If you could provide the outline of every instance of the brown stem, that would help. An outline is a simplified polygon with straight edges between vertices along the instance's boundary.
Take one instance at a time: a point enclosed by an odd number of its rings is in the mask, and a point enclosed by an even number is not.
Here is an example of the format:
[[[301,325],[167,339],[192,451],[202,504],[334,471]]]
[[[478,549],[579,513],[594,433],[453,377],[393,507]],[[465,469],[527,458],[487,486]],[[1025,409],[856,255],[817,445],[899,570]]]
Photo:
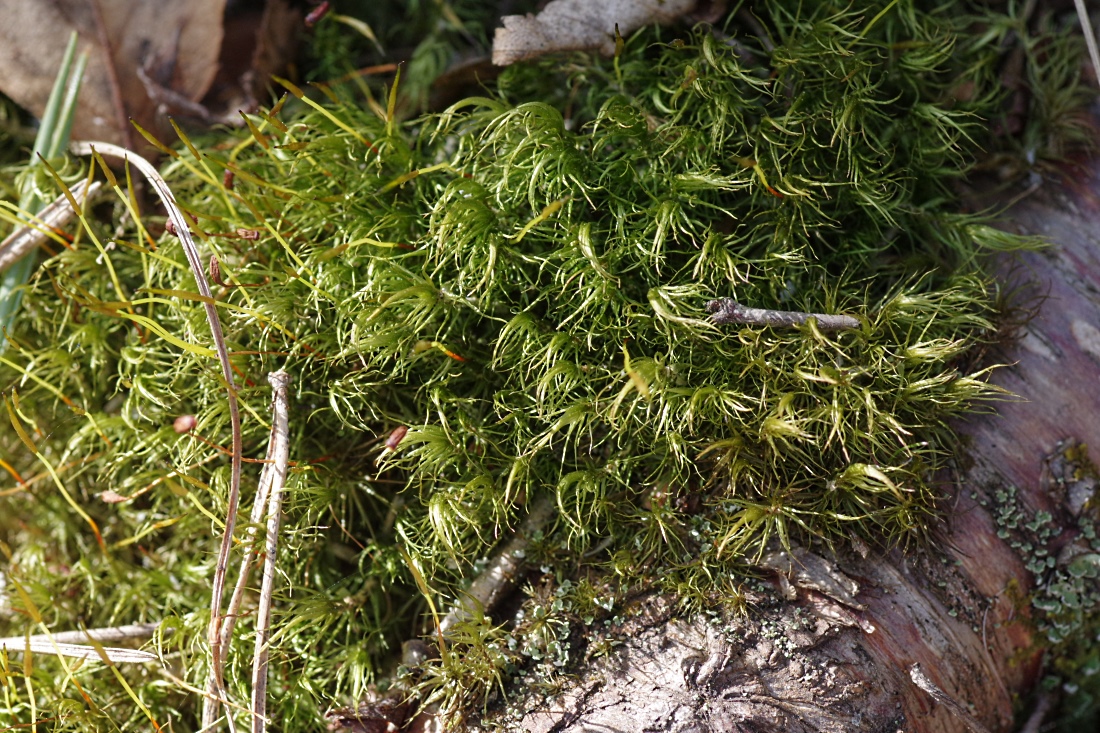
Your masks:
[[[186,220],[166,182],[151,163],[141,156],[127,149],[105,142],[80,141],[72,143],[72,153],[80,156],[98,154],[123,159],[136,167],[157,192],[175,229],[193,273],[199,293],[208,300],[204,304],[213,342],[222,370],[222,376],[226,387],[232,437],[231,476],[224,533],[221,541],[213,583],[209,635],[211,650],[211,670],[220,699],[225,697],[221,674],[224,666],[224,650],[221,643],[221,628],[225,620],[221,613],[230,551],[236,522],[239,502],[243,448],[237,392],[228,350],[218,314],[200,256]],[[208,698],[204,704],[203,728],[211,727],[217,715],[217,702]],[[231,728],[233,724],[231,715],[228,719]]]

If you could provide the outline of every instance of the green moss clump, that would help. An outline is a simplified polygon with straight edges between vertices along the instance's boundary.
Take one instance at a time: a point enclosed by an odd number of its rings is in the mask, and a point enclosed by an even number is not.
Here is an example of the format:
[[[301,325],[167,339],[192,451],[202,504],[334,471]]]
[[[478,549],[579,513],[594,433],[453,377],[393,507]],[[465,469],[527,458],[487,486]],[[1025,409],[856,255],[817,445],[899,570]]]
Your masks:
[[[930,478],[955,447],[948,420],[997,395],[969,356],[993,334],[995,287],[980,268],[983,253],[1027,244],[958,212],[956,189],[1002,106],[995,66],[1001,41],[1018,26],[985,9],[979,19],[928,2],[841,9],[776,1],[758,7],[767,38],[741,28],[642,31],[612,60],[581,55],[510,68],[493,96],[466,100],[436,116],[406,122],[348,95],[324,113],[287,105],[277,126],[257,117],[265,139],[230,132],[166,163],[165,173],[229,283],[215,293],[240,380],[248,457],[264,456],[268,370],[285,368],[295,380],[291,477],[270,685],[283,730],[313,730],[329,700],[360,696],[392,659],[399,642],[430,629],[416,575],[444,609],[533,502],[548,496],[558,513],[529,551],[554,590],[532,595],[513,637],[486,618],[468,622],[425,679],[426,692],[453,713],[478,702],[509,672],[528,663],[559,669],[571,659],[564,625],[609,614],[625,589],[657,583],[691,605],[730,591],[729,574],[773,538],[859,536],[886,545],[923,537],[940,494]],[[49,260],[25,297],[25,309],[0,368],[3,384],[18,388],[19,414],[64,484],[99,524],[103,548],[10,429],[0,432],[0,453],[28,482],[9,501],[34,523],[2,523],[11,580],[28,593],[10,601],[27,612],[31,599],[51,629],[162,619],[177,674],[200,688],[205,682],[204,630],[217,517],[226,510],[228,411],[211,361],[160,336],[206,345],[204,313],[178,242],[166,234],[154,241],[115,207],[98,234],[115,240],[116,289],[93,248],[82,243]],[[145,714],[99,671],[77,673],[82,686],[106,697],[82,708],[51,660],[38,659],[30,683],[66,728],[137,725]],[[729,296],[754,307],[855,315],[862,327],[837,333],[712,325],[703,308],[708,299]],[[195,698],[151,673],[128,671],[132,686],[163,724],[195,725]],[[170,425],[181,414],[197,415],[196,435],[178,436]],[[233,667],[229,694],[244,700],[247,672]],[[106,505],[95,497],[106,489],[130,500]],[[240,639],[232,657],[241,666],[252,643]],[[391,451],[383,442],[398,427],[409,430]],[[29,723],[30,701],[19,701],[12,714]],[[222,168],[237,172],[233,190],[224,188]]]

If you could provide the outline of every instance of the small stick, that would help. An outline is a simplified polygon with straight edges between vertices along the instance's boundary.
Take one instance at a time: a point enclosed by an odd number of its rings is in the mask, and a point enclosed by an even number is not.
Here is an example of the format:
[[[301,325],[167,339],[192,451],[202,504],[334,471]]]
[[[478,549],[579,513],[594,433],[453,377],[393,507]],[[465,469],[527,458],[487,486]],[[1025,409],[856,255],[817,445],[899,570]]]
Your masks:
[[[108,661],[113,663],[157,661],[157,656],[149,652],[131,649],[96,646],[80,643],[90,640],[101,642],[114,642],[139,639],[145,640],[151,638],[159,624],[145,623],[103,628],[14,637],[0,638],[0,647],[16,652],[26,651],[87,659],[102,659],[98,650],[102,650]]]
[[[20,638],[17,643],[0,643],[0,647],[15,652],[29,652],[92,660],[105,660],[111,663],[138,663],[158,660],[157,656],[149,652],[132,649],[76,644],[57,642],[52,642],[47,638],[40,638],[27,642]]]
[[[975,733],[990,733],[990,731],[963,706],[933,683],[925,674],[919,664],[914,664],[909,668],[910,676],[915,685],[927,693],[937,702],[945,707]]]
[[[532,535],[545,526],[553,514],[554,504],[545,497],[536,503],[520,531],[499,552],[480,575],[474,580],[462,599],[457,603],[440,623],[440,633],[445,636],[459,622],[473,617],[478,611],[489,612],[514,584],[517,576],[524,563],[524,553]]]
[[[244,596],[251,571],[253,559],[259,554],[259,548],[252,547],[240,565],[237,583],[234,587],[226,613],[226,618],[221,630],[221,639],[223,648],[228,647]],[[258,526],[263,519],[272,483],[272,465],[274,461],[275,441],[272,437],[269,441],[268,450],[258,483],[257,491],[250,518],[250,525],[246,531],[250,539],[255,537]]]
[[[256,637],[252,681],[252,729],[254,733],[266,733],[266,700],[271,610],[278,549],[278,535],[282,509],[283,492],[285,484],[289,459],[288,412],[288,387],[290,379],[285,371],[279,370],[268,375],[268,380],[273,389],[273,421],[271,438],[274,448],[269,450],[273,461],[270,465],[269,477],[270,489],[268,502],[266,546],[262,582],[256,618]]]
[[[58,229],[63,226],[76,214],[68,201],[68,197],[63,194],[40,211],[26,224],[18,228],[0,243],[0,270],[5,269],[28,252],[44,243],[48,237],[44,230],[49,229]],[[97,180],[89,186],[86,180],[81,180],[71,188],[71,193],[79,205],[97,194],[102,184]]]
[[[237,581],[233,589],[220,633],[220,642],[223,649],[228,649],[251,574],[254,559],[258,553],[258,548],[252,547],[246,554],[240,565]],[[273,435],[277,425],[273,424],[272,431],[258,484],[250,517],[250,524],[246,531],[250,542],[254,539],[259,525],[262,521],[272,483],[272,468],[276,441]],[[208,678],[205,700],[217,700],[217,680],[211,668]],[[211,264],[216,263],[216,258],[211,257]]]
[[[818,328],[823,331],[857,329],[861,327],[860,321],[852,316],[811,313],[752,308],[744,306],[730,298],[723,298],[710,301],[706,304],[706,311],[711,314],[711,321],[717,324],[740,324],[783,327],[797,327],[807,322],[811,318],[815,320]]]
[[[146,640],[152,637],[159,624],[151,623],[143,623],[93,629],[60,632],[49,634],[33,635],[28,638],[32,641],[52,639],[62,643],[80,643],[90,639],[101,642],[114,642],[139,639]],[[22,644],[27,637],[19,636],[0,639],[0,646],[10,646],[14,644]]]
[[[232,127],[241,127],[243,123],[237,114],[228,114],[216,115],[203,105],[193,101],[181,94],[160,84],[150,76],[147,69],[139,65],[135,70],[138,77],[144,87],[149,99],[157,103],[159,107],[158,111],[166,114],[170,111],[197,119],[207,125],[223,124]]]

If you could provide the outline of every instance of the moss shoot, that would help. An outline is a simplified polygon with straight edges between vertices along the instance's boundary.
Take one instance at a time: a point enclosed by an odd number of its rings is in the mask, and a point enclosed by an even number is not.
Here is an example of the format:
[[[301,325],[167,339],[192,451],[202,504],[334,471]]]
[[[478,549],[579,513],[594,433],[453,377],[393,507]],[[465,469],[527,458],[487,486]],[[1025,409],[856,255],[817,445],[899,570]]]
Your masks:
[[[263,459],[267,434],[268,372],[284,368],[294,380],[289,479],[269,683],[274,728],[321,730],[325,707],[358,699],[393,669],[403,640],[432,636],[434,610],[443,613],[538,500],[552,501],[557,512],[530,545],[526,599],[514,617],[466,619],[420,679],[420,691],[459,721],[517,672],[535,672],[544,685],[583,653],[569,630],[613,616],[636,589],[659,587],[693,609],[708,601],[737,604],[737,572],[772,539],[857,537],[884,546],[920,541],[936,514],[936,473],[957,447],[948,420],[996,399],[974,349],[995,337],[997,288],[982,268],[984,254],[1029,245],[960,210],[958,189],[984,149],[1029,171],[1073,142],[1082,95],[1076,76],[1079,45],[1068,33],[979,3],[903,1],[836,5],[772,0],[710,26],[642,29],[611,59],[580,53],[509,67],[492,88],[436,114],[400,119],[428,84],[412,70],[382,90],[352,83],[305,91],[314,107],[289,95],[250,119],[255,127],[185,141],[162,168],[225,283],[214,292],[240,386],[247,458]],[[67,670],[54,658],[0,655],[0,684],[11,720],[61,730],[128,730],[149,723],[193,730],[206,676],[209,589],[228,485],[228,411],[201,302],[180,246],[153,211],[135,222],[122,200],[110,200],[87,225],[109,248],[106,262],[84,233],[37,271],[0,364],[7,405],[0,440],[6,509],[0,525],[6,580],[0,624],[16,634],[40,619],[49,630],[155,621],[168,669],[120,667],[128,689],[102,664]],[[705,303],[726,296],[752,308],[853,316],[859,328],[826,332],[811,319],[796,328],[714,324]],[[1036,93],[1017,135],[1000,73],[1008,48],[1021,48]],[[239,620],[226,678],[232,699],[247,698],[251,612]],[[172,422],[194,414],[194,431],[178,434]],[[62,174],[75,181],[86,170],[71,160]]]

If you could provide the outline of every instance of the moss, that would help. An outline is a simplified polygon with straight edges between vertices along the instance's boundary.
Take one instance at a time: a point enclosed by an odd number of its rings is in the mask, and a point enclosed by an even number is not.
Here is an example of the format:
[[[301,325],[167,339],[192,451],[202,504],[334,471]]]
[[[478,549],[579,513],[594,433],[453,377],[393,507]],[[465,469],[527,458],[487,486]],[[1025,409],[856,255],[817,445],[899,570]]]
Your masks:
[[[423,694],[455,714],[478,707],[516,670],[562,670],[582,652],[573,630],[609,618],[632,590],[656,585],[678,595],[686,609],[739,596],[732,574],[772,538],[860,536],[880,546],[919,541],[933,516],[940,489],[929,479],[955,447],[948,419],[998,396],[967,357],[994,334],[996,287],[980,267],[985,253],[1030,244],[959,212],[956,186],[971,169],[1003,100],[995,67],[1003,40],[1023,26],[980,5],[903,3],[856,9],[774,2],[757,6],[766,38],[730,19],[719,29],[643,29],[611,60],[581,54],[507,69],[496,92],[405,123],[396,94],[367,105],[356,86],[333,87],[337,100],[323,114],[291,100],[276,113],[286,130],[255,117],[266,139],[227,131],[166,162],[164,171],[229,283],[215,294],[241,383],[247,457],[264,456],[267,371],[284,368],[295,378],[292,459],[270,686],[283,730],[316,729],[329,701],[359,697],[392,666],[401,640],[426,634],[433,624],[417,579],[444,609],[535,500],[548,495],[559,512],[528,550],[550,587],[530,593],[517,620],[470,618],[419,680]],[[94,249],[81,242],[48,261],[33,282],[0,372],[19,402],[17,417],[100,529],[103,548],[10,429],[0,430],[0,453],[27,482],[10,498],[12,513],[34,521],[0,523],[19,613],[35,606],[49,628],[161,620],[174,674],[199,688],[205,681],[204,633],[212,549],[226,497],[228,418],[221,382],[208,360],[159,333],[204,346],[208,330],[179,244],[147,215],[148,237],[108,203],[94,231],[118,244],[109,254],[121,286],[111,284]],[[10,660],[3,677],[16,719],[30,723],[30,688],[59,728],[144,725],[145,715],[99,667],[75,675],[95,703],[87,706],[53,660],[37,658],[25,681]],[[817,329],[719,328],[706,319],[705,302],[726,295],[756,307],[854,315],[861,328],[829,335]],[[160,723],[195,727],[195,696],[148,670],[125,670],[130,683]],[[249,657],[246,616],[232,654],[236,666]],[[196,432],[180,436],[170,426],[183,413],[197,416]],[[230,669],[230,694],[244,699],[246,672]],[[107,489],[130,500],[108,505],[96,497]],[[225,189],[222,168],[237,171],[233,190]],[[402,88],[424,88],[422,71]]]

